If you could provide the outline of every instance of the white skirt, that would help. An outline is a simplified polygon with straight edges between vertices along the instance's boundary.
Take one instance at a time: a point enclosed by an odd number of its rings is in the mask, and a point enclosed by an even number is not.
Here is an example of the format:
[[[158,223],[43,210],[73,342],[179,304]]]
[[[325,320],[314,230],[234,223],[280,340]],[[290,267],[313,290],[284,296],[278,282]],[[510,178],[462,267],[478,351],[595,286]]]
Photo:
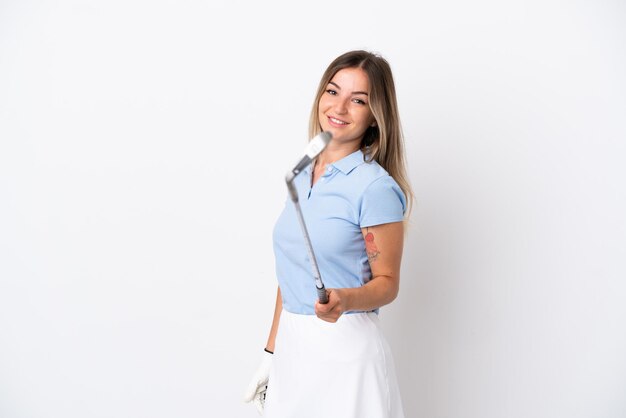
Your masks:
[[[264,418],[404,418],[394,365],[390,349],[381,331],[377,313],[358,313],[342,315],[336,323],[325,322],[314,315],[293,314],[282,309],[265,404]]]

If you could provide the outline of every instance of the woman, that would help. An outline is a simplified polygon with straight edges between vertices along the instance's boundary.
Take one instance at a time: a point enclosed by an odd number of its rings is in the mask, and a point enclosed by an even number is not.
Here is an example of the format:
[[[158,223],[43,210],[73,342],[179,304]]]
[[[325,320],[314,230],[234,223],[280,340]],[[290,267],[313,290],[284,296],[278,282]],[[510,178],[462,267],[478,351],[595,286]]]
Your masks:
[[[322,131],[329,131],[334,138],[315,161],[294,180],[304,216],[328,295],[328,304],[316,302],[316,290],[305,245],[292,202],[288,201],[274,228],[274,243],[278,288],[274,318],[261,365],[250,384],[244,400],[254,402],[265,417],[276,418],[336,417],[341,418],[395,418],[404,417],[391,353],[379,327],[378,308],[393,301],[398,294],[405,214],[412,197],[405,169],[403,141],[392,74],[386,59],[366,51],[350,51],[336,58],[326,70],[320,82],[310,118],[309,135],[313,137]]]

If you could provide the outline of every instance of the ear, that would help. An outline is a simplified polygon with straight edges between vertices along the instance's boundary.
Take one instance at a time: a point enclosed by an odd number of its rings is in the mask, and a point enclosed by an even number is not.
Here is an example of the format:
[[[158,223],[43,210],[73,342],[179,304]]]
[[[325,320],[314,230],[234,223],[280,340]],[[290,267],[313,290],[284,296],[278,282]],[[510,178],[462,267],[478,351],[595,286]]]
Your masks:
[[[370,127],[376,127],[377,125],[376,120],[372,120],[374,121],[370,124]]]

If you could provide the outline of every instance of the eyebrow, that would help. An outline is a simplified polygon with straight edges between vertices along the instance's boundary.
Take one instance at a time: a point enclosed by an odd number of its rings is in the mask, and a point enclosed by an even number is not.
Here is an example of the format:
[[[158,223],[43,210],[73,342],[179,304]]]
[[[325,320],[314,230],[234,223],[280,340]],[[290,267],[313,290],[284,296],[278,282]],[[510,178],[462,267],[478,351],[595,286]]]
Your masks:
[[[368,93],[363,91],[355,91],[351,93],[354,94],[359,94],[368,96]],[[329,84],[331,84],[337,88],[337,89],[341,90],[341,87],[332,81],[330,81]]]

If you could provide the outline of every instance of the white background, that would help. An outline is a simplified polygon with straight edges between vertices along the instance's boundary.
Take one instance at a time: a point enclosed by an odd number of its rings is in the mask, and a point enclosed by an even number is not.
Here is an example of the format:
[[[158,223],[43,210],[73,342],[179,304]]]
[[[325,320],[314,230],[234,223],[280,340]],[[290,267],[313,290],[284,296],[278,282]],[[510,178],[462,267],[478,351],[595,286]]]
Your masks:
[[[284,172],[298,159],[306,143],[309,110],[320,75],[334,57],[350,49],[365,48],[385,55],[394,70],[407,146],[410,176],[417,198],[405,250],[400,297],[380,314],[396,360],[407,418],[624,418],[626,414],[626,5],[621,1],[327,1],[309,2],[96,0],[91,2],[4,0],[0,2],[0,418],[169,417],[256,417],[253,406],[241,403],[241,395],[259,361],[271,320],[275,291],[271,230],[285,200]]]

